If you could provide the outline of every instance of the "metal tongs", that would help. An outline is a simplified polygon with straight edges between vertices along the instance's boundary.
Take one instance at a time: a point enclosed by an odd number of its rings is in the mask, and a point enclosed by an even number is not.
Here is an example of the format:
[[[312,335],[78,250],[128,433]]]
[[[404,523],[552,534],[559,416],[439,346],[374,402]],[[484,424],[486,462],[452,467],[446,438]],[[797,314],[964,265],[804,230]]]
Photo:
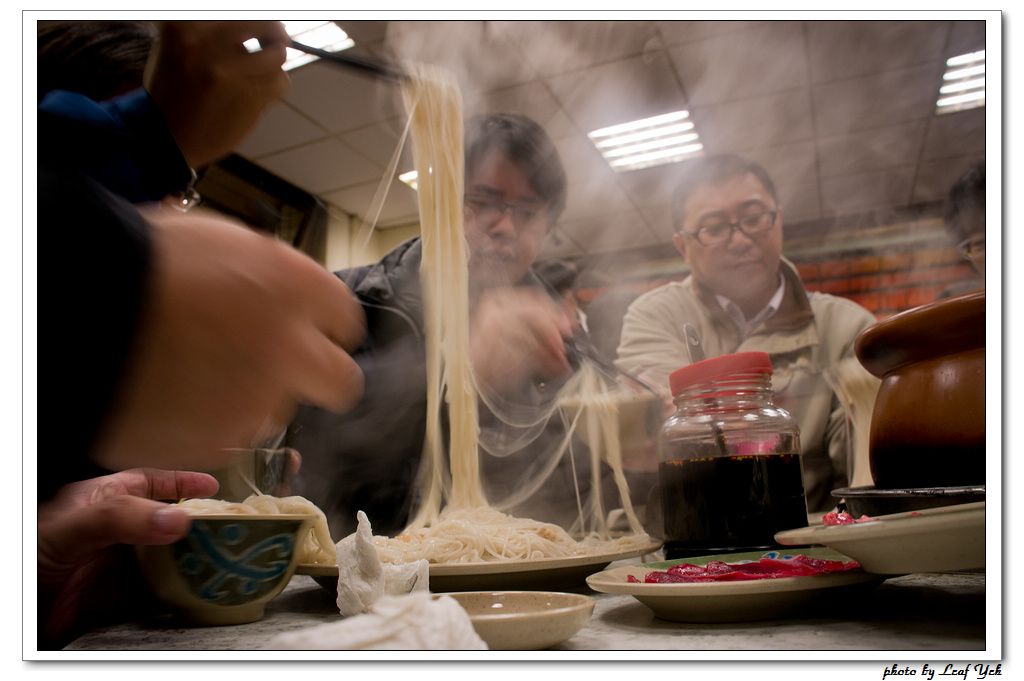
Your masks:
[[[620,368],[607,358],[586,338],[577,336],[565,342],[569,363],[576,368],[582,363],[584,359],[590,361],[607,380],[614,384],[621,384],[621,379],[625,378],[656,395],[661,395],[660,391],[648,382],[636,375]]]
[[[686,340],[689,359],[691,364],[702,361],[706,358],[705,357],[700,338],[695,329],[690,323],[684,323],[684,333]],[[728,456],[726,439],[722,429],[717,421],[713,420],[710,423],[713,432],[716,445],[722,456]]]
[[[700,338],[695,329],[690,323],[684,323],[684,334],[686,338],[688,355],[689,360],[691,364],[704,360],[705,356],[702,347]]]
[[[315,56],[327,61],[360,70],[377,78],[397,83],[408,80],[409,76],[405,70],[395,65],[350,53],[346,51],[338,52],[331,52],[299,43],[292,40],[289,46],[293,49]]]

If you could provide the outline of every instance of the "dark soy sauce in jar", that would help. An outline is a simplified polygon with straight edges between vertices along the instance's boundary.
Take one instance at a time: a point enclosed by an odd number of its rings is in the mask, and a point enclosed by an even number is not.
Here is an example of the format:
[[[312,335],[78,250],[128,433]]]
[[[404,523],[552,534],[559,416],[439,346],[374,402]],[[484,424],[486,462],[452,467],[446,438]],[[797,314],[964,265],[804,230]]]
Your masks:
[[[808,522],[799,454],[795,453],[773,453],[753,455],[716,456],[664,461],[659,464],[664,526],[664,542],[667,559],[777,548],[773,535],[779,531],[807,526]]]

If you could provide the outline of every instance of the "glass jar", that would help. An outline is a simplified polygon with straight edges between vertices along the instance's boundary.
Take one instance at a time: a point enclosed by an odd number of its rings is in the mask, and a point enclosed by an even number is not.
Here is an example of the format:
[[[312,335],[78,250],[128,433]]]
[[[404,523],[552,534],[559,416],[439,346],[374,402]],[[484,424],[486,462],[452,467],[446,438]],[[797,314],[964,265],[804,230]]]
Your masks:
[[[800,460],[799,427],[790,414],[772,403],[771,360],[765,352],[743,352],[700,361],[671,373],[670,383],[677,411],[663,424],[658,443],[659,469],[666,559],[778,548],[773,536],[779,531],[807,526],[808,522]]]

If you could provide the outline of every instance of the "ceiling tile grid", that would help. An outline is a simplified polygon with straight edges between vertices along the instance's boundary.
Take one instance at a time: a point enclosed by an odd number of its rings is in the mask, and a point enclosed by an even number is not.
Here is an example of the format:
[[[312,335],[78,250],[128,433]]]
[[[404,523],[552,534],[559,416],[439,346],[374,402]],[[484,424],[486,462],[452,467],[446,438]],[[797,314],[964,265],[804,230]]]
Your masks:
[[[747,30],[723,35],[669,49],[671,60],[683,84],[690,106],[696,108],[748,99],[807,87],[809,83],[807,60],[801,24],[797,22],[769,22]]]
[[[736,152],[764,163],[776,180],[788,223],[818,221],[857,212],[893,211],[941,201],[951,182],[986,151],[985,108],[938,116],[933,109],[946,57],[985,48],[984,20],[812,21],[768,21],[339,21],[356,41],[355,52],[398,62],[429,62],[450,69],[460,81],[467,114],[501,110],[529,115],[545,127],[561,152],[569,178],[569,202],[558,229],[541,257],[582,257],[671,240],[669,205],[672,188],[686,162],[621,173],[609,169],[585,134],[592,129],[680,109],[689,109],[707,154]],[[237,152],[281,178],[324,199],[335,210],[363,219],[371,207],[405,127],[399,88],[333,64],[315,62],[290,72],[292,85],[284,101],[274,107]],[[379,226],[416,223],[415,192],[391,179]],[[412,170],[411,144],[406,143],[396,172]]]

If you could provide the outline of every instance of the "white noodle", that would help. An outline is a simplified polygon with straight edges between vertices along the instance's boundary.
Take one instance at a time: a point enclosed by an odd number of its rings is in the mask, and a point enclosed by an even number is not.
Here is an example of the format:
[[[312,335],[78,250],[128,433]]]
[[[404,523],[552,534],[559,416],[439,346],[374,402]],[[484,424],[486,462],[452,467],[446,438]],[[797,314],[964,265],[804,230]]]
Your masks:
[[[243,502],[231,502],[213,499],[186,499],[178,502],[177,506],[186,509],[190,515],[233,514],[284,514],[315,515],[316,519],[299,550],[299,563],[308,564],[332,564],[336,563],[335,544],[331,539],[325,515],[315,504],[301,496],[293,496],[281,498],[268,495],[252,495]]]
[[[847,415],[848,476],[850,487],[870,486],[873,482],[869,462],[869,434],[874,405],[881,380],[869,373],[856,358],[847,358],[839,362],[835,370],[826,370],[824,377],[839,399]]]
[[[607,390],[592,371],[581,371],[570,384],[579,397],[577,418],[585,412],[593,463],[592,498],[598,499],[600,458],[612,467],[634,535],[616,540],[609,538],[599,499],[589,509],[599,519],[598,531],[578,542],[559,526],[507,515],[489,506],[482,484],[479,463],[479,437],[478,394],[469,360],[468,252],[463,227],[464,152],[461,96],[452,75],[434,67],[414,66],[403,90],[416,162],[422,238],[421,278],[425,311],[428,415],[420,483],[423,493],[419,510],[407,529],[396,538],[374,537],[382,561],[398,563],[425,559],[433,563],[455,563],[523,560],[613,552],[647,546],[650,542],[633,512],[622,473],[617,418],[605,419],[612,402],[604,396]],[[448,458],[450,480],[445,473],[445,453],[441,423],[441,403],[447,399],[450,431]]]

